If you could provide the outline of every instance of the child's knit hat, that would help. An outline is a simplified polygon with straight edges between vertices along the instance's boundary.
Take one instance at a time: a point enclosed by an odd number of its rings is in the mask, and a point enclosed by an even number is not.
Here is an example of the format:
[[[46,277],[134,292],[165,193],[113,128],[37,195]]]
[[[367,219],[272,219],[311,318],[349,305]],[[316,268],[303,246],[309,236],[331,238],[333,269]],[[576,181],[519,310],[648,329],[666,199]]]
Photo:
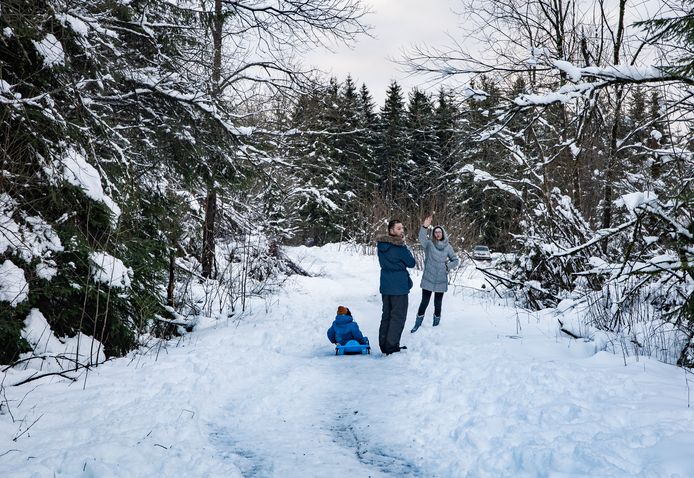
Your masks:
[[[337,315],[346,315],[351,316],[351,314],[350,310],[346,307],[342,306],[339,306],[337,310]]]

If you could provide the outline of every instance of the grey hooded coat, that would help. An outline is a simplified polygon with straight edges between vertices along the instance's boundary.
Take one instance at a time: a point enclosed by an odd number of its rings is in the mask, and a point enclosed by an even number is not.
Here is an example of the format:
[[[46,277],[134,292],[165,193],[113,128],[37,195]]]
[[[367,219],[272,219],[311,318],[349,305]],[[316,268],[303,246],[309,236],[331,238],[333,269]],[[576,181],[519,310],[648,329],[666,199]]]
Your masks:
[[[459,260],[452,247],[449,243],[447,233],[443,227],[437,226],[443,230],[443,238],[440,242],[428,238],[427,228],[421,227],[419,233],[419,240],[422,245],[425,254],[424,269],[421,282],[421,288],[435,292],[446,292],[448,288],[448,271],[457,268],[459,264]]]

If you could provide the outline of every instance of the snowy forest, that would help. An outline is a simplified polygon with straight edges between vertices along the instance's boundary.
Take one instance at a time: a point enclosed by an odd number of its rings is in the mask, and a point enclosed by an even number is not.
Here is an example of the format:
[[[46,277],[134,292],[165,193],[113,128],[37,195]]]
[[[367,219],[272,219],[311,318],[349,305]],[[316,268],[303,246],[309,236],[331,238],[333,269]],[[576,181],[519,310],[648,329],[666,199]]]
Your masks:
[[[393,61],[393,69],[421,79],[421,86],[406,88],[394,78],[379,105],[369,85],[352,76],[332,77],[303,62],[302,56],[316,47],[352,43],[369,33],[369,5],[357,0],[3,0],[0,11],[0,360],[4,370],[33,370],[11,383],[18,386],[50,375],[73,379],[71,374],[190,333],[205,318],[240,321],[252,301],[281,293],[291,276],[309,277],[314,273],[286,250],[293,247],[319,248],[336,242],[373,255],[375,240],[393,217],[404,222],[407,243],[415,244],[422,219],[431,214],[448,229],[460,258],[469,258],[475,244],[487,245],[496,254],[492,267],[476,267],[491,293],[525,312],[581,310],[579,321],[553,321],[560,334],[578,342],[602,333],[621,344],[618,354],[644,355],[688,370],[694,365],[694,9],[688,0],[660,0],[650,16],[643,16],[644,3],[625,0],[463,0],[457,4],[462,26],[449,45],[418,44]]]
[[[427,78],[466,79],[432,93],[419,88],[407,92],[393,80],[383,105],[375,105],[367,84],[357,85],[351,77],[327,79],[301,65],[297,56],[308,48],[329,41],[350,41],[366,31],[364,6],[352,0],[324,2],[192,2],[28,1],[2,2],[0,96],[2,114],[0,362],[10,364],[32,348],[20,334],[29,311],[37,308],[58,335],[88,334],[102,342],[106,356],[119,356],[134,348],[142,335],[175,333],[186,297],[175,297],[175,282],[215,281],[234,305],[292,267],[281,258],[283,244],[318,245],[340,240],[369,245],[390,217],[398,217],[414,232],[424,214],[434,211],[468,251],[477,242],[514,256],[491,275],[511,290],[523,307],[545,308],[569,298],[589,304],[588,320],[599,329],[628,332],[639,321],[671,327],[680,348],[678,362],[691,366],[694,334],[692,210],[694,75],[692,10],[685,2],[666,2],[663,16],[628,24],[630,3],[621,0],[610,11],[604,2],[486,2],[467,5],[470,21],[484,36],[491,59],[429,45],[412,51],[400,65]]]

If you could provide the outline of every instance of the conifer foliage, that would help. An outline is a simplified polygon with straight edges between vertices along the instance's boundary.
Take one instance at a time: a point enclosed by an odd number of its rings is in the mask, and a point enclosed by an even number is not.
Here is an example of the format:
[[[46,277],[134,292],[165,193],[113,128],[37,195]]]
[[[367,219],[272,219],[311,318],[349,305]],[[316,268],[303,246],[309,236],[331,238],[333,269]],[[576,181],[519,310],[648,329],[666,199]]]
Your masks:
[[[0,363],[9,363],[35,346],[21,334],[27,320],[44,320],[57,337],[92,336],[108,356],[125,354],[145,335],[180,325],[180,313],[202,314],[196,302],[181,305],[180,277],[208,289],[220,286],[237,262],[246,275],[230,301],[245,295],[248,276],[262,281],[284,269],[267,263],[251,266],[258,257],[281,262],[278,244],[322,244],[336,240],[370,244],[393,216],[416,232],[423,217],[434,211],[461,253],[479,242],[507,255],[506,270],[491,273],[517,293],[523,305],[541,309],[570,299],[589,305],[592,326],[629,336],[642,316],[677,329],[681,364],[694,365],[694,233],[692,179],[694,160],[692,84],[692,10],[672,1],[672,15],[640,23],[646,38],[626,35],[625,2],[613,13],[603,1],[588,8],[582,2],[466,2],[477,33],[498,39],[496,63],[467,54],[416,51],[408,61],[412,70],[471,80],[452,88],[404,90],[395,80],[388,85],[383,103],[377,105],[368,86],[352,78],[318,78],[294,64],[293,58],[307,47],[332,40],[348,41],[363,32],[361,4],[355,0],[276,2],[266,8],[253,1],[132,1],[6,0],[0,9]],[[650,57],[666,59],[666,64],[641,66],[639,52],[649,50]],[[247,247],[251,235],[263,236],[258,249]],[[639,48],[626,48],[639,38]]]
[[[157,330],[155,324],[174,317],[176,276],[183,273],[213,281],[221,276],[213,243],[231,232],[263,230],[266,222],[248,196],[262,197],[256,184],[263,179],[258,164],[268,160],[268,136],[249,134],[263,122],[258,96],[288,95],[310,83],[307,73],[292,63],[293,52],[307,45],[335,40],[346,41],[363,32],[361,5],[355,0],[294,2],[281,1],[268,10],[251,1],[177,2],[151,0],[127,2],[50,0],[9,0],[0,6],[0,269],[0,362],[7,364],[34,345],[20,335],[26,319],[45,320],[48,332],[64,338],[86,334],[103,346],[106,356],[121,355],[136,345],[138,337]],[[273,247],[266,254],[279,257]]]

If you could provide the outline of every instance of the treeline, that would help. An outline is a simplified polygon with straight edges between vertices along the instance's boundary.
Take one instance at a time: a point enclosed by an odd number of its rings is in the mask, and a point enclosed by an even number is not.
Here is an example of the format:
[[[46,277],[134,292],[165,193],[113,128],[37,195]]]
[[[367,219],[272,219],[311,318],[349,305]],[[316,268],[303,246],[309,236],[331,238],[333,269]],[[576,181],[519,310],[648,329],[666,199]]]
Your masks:
[[[684,44],[684,53],[658,69],[619,65],[624,53],[621,38],[584,36],[584,18],[547,7],[515,12],[508,2],[485,0],[488,11],[471,4],[472,13],[498,15],[497,36],[529,34],[532,49],[501,48],[499,66],[473,62],[460,70],[472,78],[466,86],[429,93],[418,89],[406,92],[393,81],[382,105],[376,105],[366,85],[357,86],[352,79],[321,81],[291,62],[297,51],[327,38],[349,40],[363,31],[361,6],[356,0],[279,2],[277,8],[257,10],[252,2],[144,2],[11,0],[3,2],[0,22],[0,363],[10,363],[36,345],[21,334],[28,318],[42,316],[57,337],[87,334],[102,343],[107,356],[123,355],[151,335],[169,335],[187,314],[212,314],[205,297],[195,296],[194,286],[232,303],[259,287],[248,287],[284,270],[279,244],[320,244],[338,239],[370,244],[391,217],[401,218],[412,235],[424,215],[435,212],[435,220],[447,226],[460,252],[480,242],[510,254],[506,269],[489,272],[526,306],[537,309],[571,301],[589,308],[592,327],[622,334],[625,343],[644,343],[637,331],[644,322],[670,328],[680,364],[694,365],[694,227],[692,99],[691,24],[686,13],[653,23],[653,34],[644,47],[670,56],[660,44]],[[454,59],[422,55],[412,60],[415,68],[446,76],[455,74]],[[606,13],[595,16],[596,31],[621,31]],[[565,21],[561,30],[533,32]],[[513,48],[525,40],[513,37]]]
[[[561,106],[548,107],[540,121],[525,112],[517,114],[492,136],[489,131],[499,115],[506,111],[504,101],[529,92],[526,79],[520,75],[510,80],[494,81],[484,74],[461,93],[442,87],[434,94],[415,88],[406,93],[395,80],[389,85],[383,106],[375,105],[367,85],[357,86],[350,75],[342,83],[335,78],[277,110],[277,120],[286,132],[277,146],[277,154],[287,160],[270,167],[285,198],[277,211],[272,211],[272,201],[267,202],[269,214],[278,216],[286,227],[282,233],[293,243],[319,244],[340,240],[368,241],[381,232],[385,217],[398,216],[415,231],[422,216],[435,211],[439,221],[454,229],[465,248],[481,242],[502,253],[517,250],[522,221],[529,212],[524,209],[531,184],[525,180],[521,155],[546,155],[542,168],[544,196],[549,197],[553,191],[567,195],[588,223],[609,227],[612,206],[607,190],[613,199],[624,193],[665,186],[670,181],[678,182],[681,172],[670,168],[661,155],[644,153],[643,148],[658,150],[671,144],[671,126],[663,115],[665,99],[659,90],[645,90],[637,85],[624,91],[623,116],[614,132],[608,131],[609,117],[586,127],[582,147],[561,137],[560,125],[566,128],[580,120],[579,113]],[[605,158],[612,135],[626,139],[619,145],[626,153],[607,171]],[[675,131],[674,143],[687,142],[688,129]],[[541,124],[531,131],[527,126],[533,120]],[[505,182],[515,178],[513,189]],[[523,148],[538,148],[527,153]]]
[[[499,250],[508,251],[514,247],[512,233],[518,232],[521,204],[476,181],[464,168],[469,163],[491,171],[501,166],[498,150],[474,138],[488,123],[489,110],[499,103],[501,89],[483,77],[478,90],[470,90],[470,97],[463,97],[442,87],[434,95],[417,87],[406,93],[395,80],[388,86],[383,105],[375,105],[367,85],[357,86],[349,75],[342,83],[335,78],[298,98],[295,103],[279,109],[277,120],[287,132],[276,146],[277,155],[287,159],[270,167],[286,195],[278,211],[268,210],[292,227],[290,242],[316,244],[341,240],[368,242],[383,231],[384,221],[390,217],[399,217],[410,230],[416,231],[422,218],[431,211],[462,240],[457,246],[472,246],[479,241]]]
[[[482,6],[470,1],[465,6],[488,38],[502,38],[503,48],[491,41],[489,47],[499,54],[498,59],[478,58],[464,51],[441,54],[439,50],[413,52],[408,64],[412,70],[447,77],[464,74],[473,78],[468,85],[432,96],[416,90],[406,95],[393,83],[376,115],[348,78],[343,85],[334,80],[318,91],[306,95],[280,119],[296,133],[284,138],[281,149],[290,160],[289,167],[277,166],[276,177],[293,178],[292,170],[306,171],[313,187],[288,189],[299,201],[290,203],[299,214],[297,238],[314,242],[348,238],[368,242],[391,216],[398,216],[414,231],[423,215],[435,211],[437,220],[451,228],[460,250],[482,241],[498,251],[513,251],[505,270],[486,272],[515,292],[520,303],[535,310],[560,304],[587,312],[579,331],[562,327],[569,335],[592,337],[598,330],[610,334],[623,353],[644,353],[689,366],[694,364],[694,209],[694,130],[691,86],[694,82],[694,63],[691,56],[691,8],[671,2],[669,16],[628,26],[625,6],[614,13],[604,4],[569,2],[550,6],[533,1],[527,10],[500,0],[486,0]],[[644,52],[661,59],[657,66],[641,65],[639,55]],[[357,148],[349,142],[360,134]],[[331,226],[315,229],[317,221]]]

